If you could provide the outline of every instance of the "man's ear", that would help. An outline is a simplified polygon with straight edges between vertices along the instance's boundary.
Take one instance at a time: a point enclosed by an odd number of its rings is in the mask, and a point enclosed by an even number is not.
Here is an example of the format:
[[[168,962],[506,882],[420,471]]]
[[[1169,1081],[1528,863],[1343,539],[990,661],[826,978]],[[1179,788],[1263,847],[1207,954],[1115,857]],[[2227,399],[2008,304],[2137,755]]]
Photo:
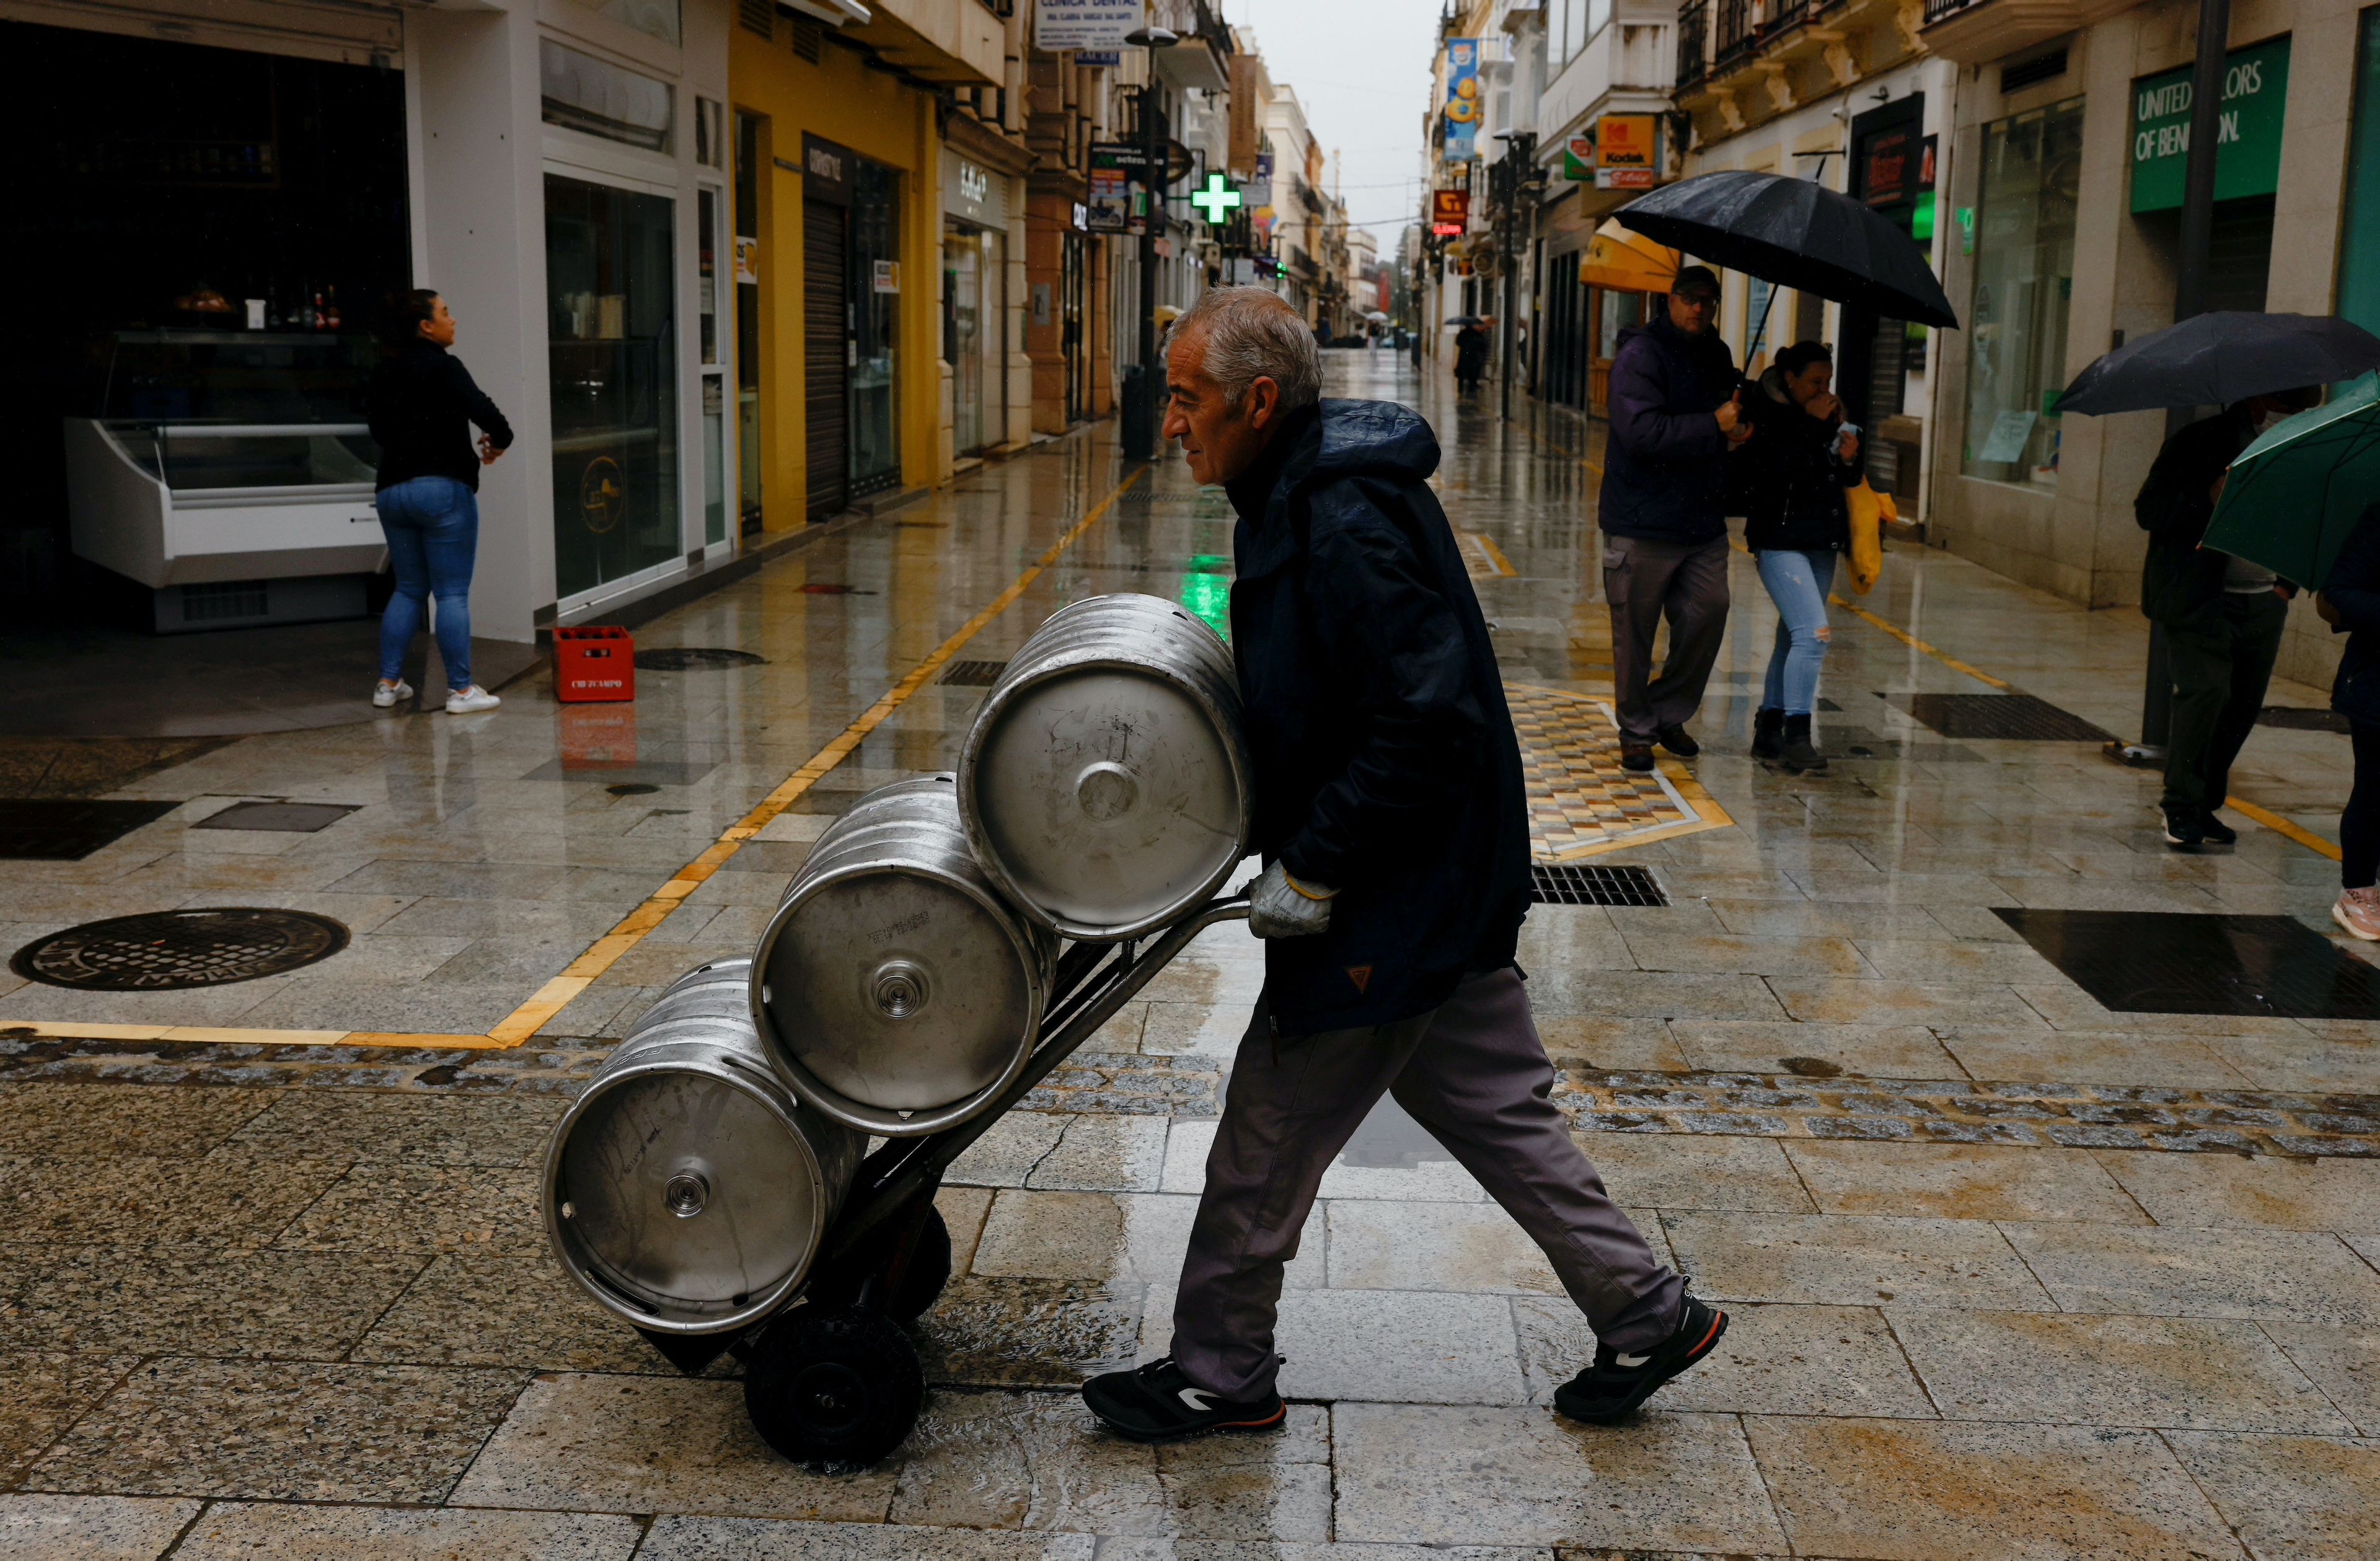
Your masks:
[[[1249,408],[1249,424],[1251,428],[1260,430],[1268,425],[1278,411],[1281,393],[1278,382],[1267,376],[1259,376],[1252,381],[1246,393]]]

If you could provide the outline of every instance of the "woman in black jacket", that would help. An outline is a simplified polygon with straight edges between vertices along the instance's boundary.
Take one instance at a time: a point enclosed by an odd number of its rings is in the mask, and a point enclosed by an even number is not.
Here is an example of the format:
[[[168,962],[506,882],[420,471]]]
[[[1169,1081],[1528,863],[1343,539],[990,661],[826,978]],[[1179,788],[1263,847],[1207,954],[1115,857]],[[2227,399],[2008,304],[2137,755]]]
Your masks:
[[[444,708],[455,715],[491,709],[502,702],[472,680],[468,599],[476,558],[479,468],[498,459],[515,438],[507,421],[448,350],[455,340],[456,324],[442,296],[428,289],[401,294],[392,304],[386,328],[388,353],[377,367],[368,391],[368,423],[382,451],[375,504],[386,538],[396,587],[382,617],[380,681],[371,700],[376,708],[390,708],[414,692],[402,680],[402,661],[423,621],[427,598],[437,597],[436,637],[449,686]],[[474,423],[483,431],[475,450],[469,432]]]
[[[1756,434],[1731,455],[1730,484],[1742,498],[1748,520],[1744,538],[1779,616],[1761,707],[1755,715],[1753,753],[1795,772],[1824,772],[1828,762],[1810,739],[1817,683],[1830,634],[1826,609],[1839,555],[1849,549],[1849,514],[1843,490],[1860,480],[1858,430],[1843,424],[1840,403],[1829,389],[1833,367],[1828,347],[1813,340],[1783,348],[1742,407]]]
[[[2341,551],[2318,598],[2316,609],[2336,633],[2350,634],[2334,684],[2331,706],[2350,720],[2354,763],[2353,787],[2340,822],[2342,890],[2332,909],[2333,920],[2359,940],[2380,940],[2380,502],[2367,508]]]

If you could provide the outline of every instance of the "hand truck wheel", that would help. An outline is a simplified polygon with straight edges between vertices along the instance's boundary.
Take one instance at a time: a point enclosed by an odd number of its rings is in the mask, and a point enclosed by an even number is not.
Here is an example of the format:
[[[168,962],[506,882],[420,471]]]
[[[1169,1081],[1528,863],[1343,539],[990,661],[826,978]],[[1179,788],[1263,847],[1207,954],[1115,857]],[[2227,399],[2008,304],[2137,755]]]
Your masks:
[[[881,1313],[848,1308],[823,1311],[806,1304],[771,1324],[758,1340],[745,1379],[747,1413],[756,1430],[779,1454],[795,1462],[858,1468],[877,1463],[905,1441],[921,1413],[925,1382],[915,1347],[898,1325]]]

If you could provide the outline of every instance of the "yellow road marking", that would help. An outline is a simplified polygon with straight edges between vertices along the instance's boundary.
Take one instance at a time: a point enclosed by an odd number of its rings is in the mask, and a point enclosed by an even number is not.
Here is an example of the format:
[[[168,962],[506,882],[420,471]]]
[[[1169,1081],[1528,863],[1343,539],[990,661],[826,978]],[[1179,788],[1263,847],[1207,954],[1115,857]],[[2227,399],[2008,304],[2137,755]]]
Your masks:
[[[1838,595],[1829,594],[1828,600],[1892,637],[1934,659],[1948,667],[1996,689],[2007,691],[2010,684],[1948,654],[1894,624],[1872,613]]]
[[[540,990],[484,1035],[16,1022],[0,1019],[0,1032],[65,1038],[241,1045],[363,1046],[429,1049],[506,1049],[520,1046],[655,929],[746,843],[840,764],[971,640],[1005,611],[1150,469],[1136,469],[1062,535],[1004,590],[938,647],[830,743]]]
[[[2343,860],[2340,847],[2307,830],[2285,817],[2237,797],[2226,796],[2225,805],[2252,821],[2334,862]]]

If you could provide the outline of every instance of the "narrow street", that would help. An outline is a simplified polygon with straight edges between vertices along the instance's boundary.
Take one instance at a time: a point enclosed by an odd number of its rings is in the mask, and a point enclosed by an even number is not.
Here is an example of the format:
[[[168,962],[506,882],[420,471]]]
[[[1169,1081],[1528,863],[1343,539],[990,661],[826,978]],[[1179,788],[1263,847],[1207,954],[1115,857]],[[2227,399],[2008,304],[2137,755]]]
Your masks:
[[[1745,756],[1776,618],[1747,555],[1733,559],[1734,612],[1693,760],[1644,783],[1618,770],[1595,506],[1603,427],[1517,395],[1512,424],[1387,351],[1332,351],[1328,393],[1418,405],[1447,447],[1439,479],[1522,717],[1545,867],[1645,870],[1652,904],[1537,904],[1520,957],[1579,1141],[1646,1236],[1734,1319],[1719,1352],[1616,1430],[1572,1424],[1545,1406],[1595,1344],[1539,1252],[1424,1131],[1384,1103],[1330,1172],[1281,1305],[1285,1431],[1151,1449],[1102,1434],[1074,1392],[1086,1373],[1160,1354],[1225,1072],[1263,972],[1245,925],[1215,927],[957,1165],[939,1202],[956,1242],[954,1278],[919,1327],[930,1388],[924,1424],[893,1458],[852,1474],[783,1462],[749,1429],[734,1357],[687,1378],[569,1284],[548,1248],[538,1193],[551,1125],[660,989],[702,961],[745,957],[826,820],[882,783],[947,768],[998,666],[1060,605],[1109,591],[1160,595],[1223,626],[1233,518],[1172,459],[1127,466],[1106,422],[981,467],[646,624],[633,704],[559,707],[540,669],[487,715],[378,715],[213,745],[102,793],[162,810],[77,860],[0,862],[8,950],[103,917],[254,906],[328,918],[345,947],[299,969],[181,990],[93,991],[0,973],[0,1557],[853,1557],[872,1561],[1317,1561],[1609,1556],[2353,1558],[2380,1551],[2380,1021],[2297,1013],[2380,1013],[2380,980],[2329,921],[2349,739],[2315,725],[2258,727],[2234,777],[2236,849],[2177,855],[2159,837],[2156,776],[2110,765],[2098,744],[2137,728],[2146,627],[2131,609],[2091,613],[1940,551],[1892,543],[1876,592],[1837,608],[1817,723],[1830,771],[1795,779]],[[2054,912],[2181,914],[2181,922],[2059,922]],[[2271,705],[2320,710],[2327,691],[2277,681]],[[237,817],[257,801],[335,810]]]

